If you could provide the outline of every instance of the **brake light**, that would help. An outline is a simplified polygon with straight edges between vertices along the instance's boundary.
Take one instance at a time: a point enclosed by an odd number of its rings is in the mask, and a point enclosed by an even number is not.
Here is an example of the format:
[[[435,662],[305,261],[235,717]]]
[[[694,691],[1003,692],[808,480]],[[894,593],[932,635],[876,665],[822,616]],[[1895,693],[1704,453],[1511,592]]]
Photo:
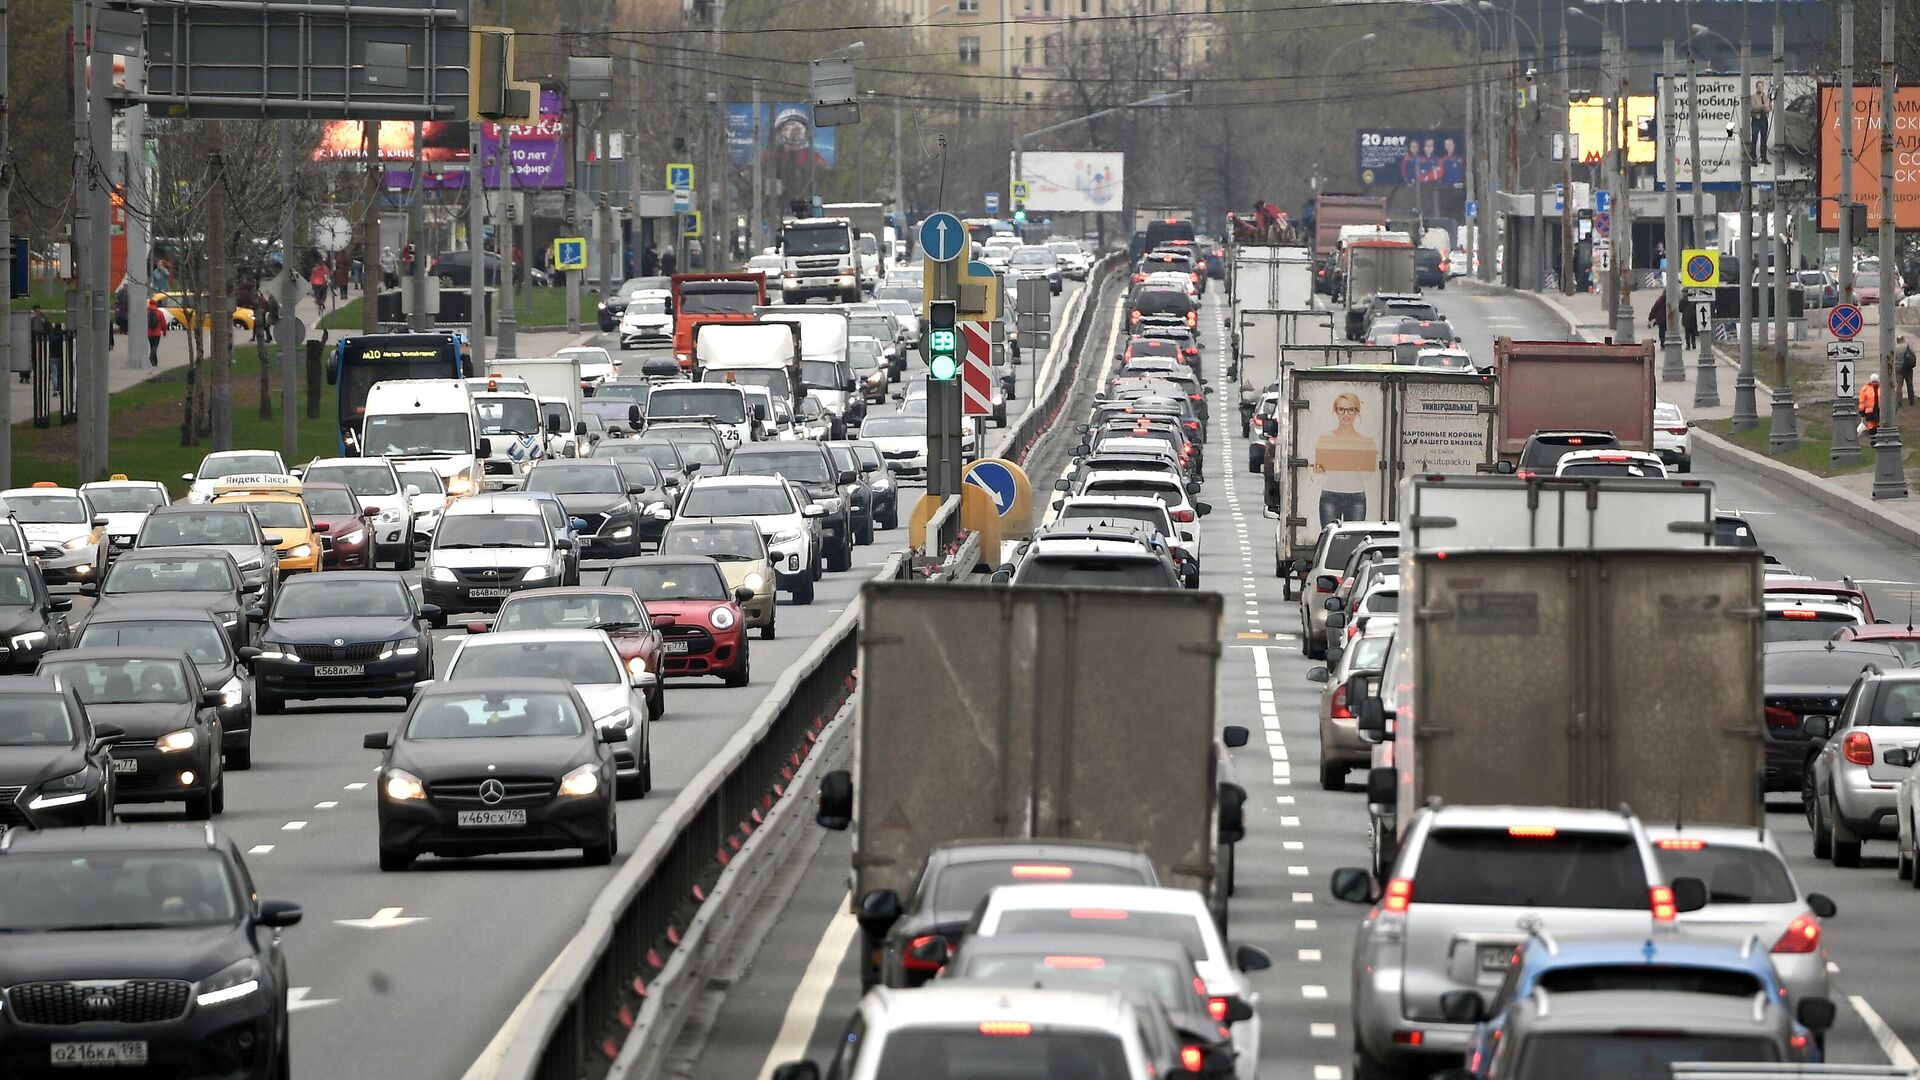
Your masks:
[[[1411,879],[1397,878],[1389,881],[1382,902],[1383,909],[1390,913],[1405,913],[1410,904],[1413,888]]]
[[[1196,393],[1188,395],[1192,401],[1203,401],[1203,395]]]
[[[1199,351],[1198,347],[1190,347],[1185,348],[1182,350],[1185,355],[1193,356],[1198,355]]]
[[[1577,446],[1584,445],[1585,441],[1583,437],[1571,437],[1566,440],[1566,445]]]
[[[1764,709],[1766,727],[1772,728],[1798,729],[1801,725],[1800,717],[1791,710],[1774,706],[1769,706]]]
[[[977,1026],[980,1034],[990,1036],[1005,1036],[1022,1037],[1031,1035],[1033,1026],[1029,1023],[1016,1021],[984,1021]]]
[[[1423,1044],[1423,1032],[1416,1030],[1396,1031],[1393,1036],[1393,1040],[1396,1044],[1417,1047]]]
[[[1855,730],[1847,733],[1842,743],[1842,754],[1846,761],[1854,765],[1869,766],[1873,765],[1873,748],[1870,736],[1864,731]]]
[[[923,936],[913,939],[902,958],[903,969],[927,972],[938,972],[944,967],[944,963],[921,959],[915,956],[915,952],[934,940],[935,936]]]
[[[1181,523],[1191,523],[1196,519],[1193,510],[1183,508],[1171,511],[1171,517],[1173,521]]]
[[[1071,867],[1055,865],[1017,865],[1011,867],[1011,875],[1016,878],[1035,878],[1055,880],[1071,879],[1075,873]]]
[[[1119,909],[1075,908],[1069,911],[1070,918],[1078,920],[1098,920],[1123,921],[1129,918],[1129,912]]]
[[[1677,908],[1671,888],[1664,885],[1650,886],[1650,906],[1654,920],[1658,922],[1673,922],[1677,915]]]
[[[1199,426],[1198,421],[1188,421],[1185,425],[1188,429],[1197,430]]]
[[[1103,958],[1091,956],[1046,956],[1042,962],[1049,968],[1073,970],[1096,970],[1104,968],[1105,962]]]
[[[1197,313],[1193,311],[1188,311],[1185,315],[1185,321],[1189,327],[1193,327],[1197,326]]]
[[[1662,429],[1666,433],[1678,436],[1687,434],[1689,429],[1684,427],[1673,427]]]
[[[1803,913],[1796,916],[1770,951],[1774,953],[1803,954],[1816,952],[1819,946],[1822,930],[1819,920],[1810,913]]]
[[[1180,1051],[1181,1068],[1190,1073],[1197,1073],[1201,1071],[1204,1061],[1205,1053],[1203,1048],[1191,1045],[1182,1047]]]
[[[39,481],[30,485],[35,488],[57,488],[58,484],[51,481]]]
[[[1787,609],[1780,612],[1783,618],[1794,620],[1814,620],[1818,618],[1818,612],[1802,609]]]
[[[1347,689],[1345,683],[1335,687],[1332,695],[1330,709],[1330,717],[1336,719],[1352,719],[1353,715],[1346,705]]]
[[[1507,829],[1509,836],[1517,838],[1554,838],[1557,834],[1557,828],[1549,826],[1512,826]]]
[[[1673,838],[1658,840],[1658,847],[1663,850],[1696,851],[1703,850],[1706,846],[1706,842],[1698,839]]]

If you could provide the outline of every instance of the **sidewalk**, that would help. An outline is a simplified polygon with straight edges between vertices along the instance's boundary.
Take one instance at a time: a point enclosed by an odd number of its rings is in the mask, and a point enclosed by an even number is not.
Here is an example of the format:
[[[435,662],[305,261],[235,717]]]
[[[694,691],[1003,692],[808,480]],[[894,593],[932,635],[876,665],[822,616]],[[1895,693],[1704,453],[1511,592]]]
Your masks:
[[[1920,541],[1920,446],[1919,428],[1910,422],[1905,431],[1905,471],[1910,494],[1909,499],[1872,499],[1874,471],[1870,451],[1863,464],[1835,472],[1827,468],[1832,394],[1824,348],[1830,338],[1823,326],[1805,341],[1790,344],[1789,354],[1796,394],[1801,448],[1778,457],[1765,453],[1773,388],[1761,374],[1775,372],[1770,323],[1765,341],[1755,340],[1756,402],[1760,426],[1738,436],[1707,430],[1709,424],[1725,433],[1733,415],[1735,380],[1738,374],[1737,344],[1720,343],[1715,347],[1718,406],[1694,407],[1698,353],[1688,352],[1686,383],[1659,383],[1659,398],[1675,403],[1689,419],[1701,425],[1694,432],[1695,457],[1730,462],[1792,488],[1848,518],[1918,546]],[[1613,330],[1598,294],[1534,294],[1474,282],[1474,289],[1538,302],[1566,322],[1571,331],[1587,341],[1603,341]],[[1656,294],[1651,289],[1636,290],[1636,332],[1642,341],[1654,339],[1653,329],[1645,324],[1645,312]],[[1877,334],[1870,307],[1867,329],[1862,335],[1872,353]],[[1910,411],[1903,401],[1898,412],[1920,417],[1920,409]],[[1758,450],[1735,443],[1736,439],[1751,442]],[[1664,364],[1656,357],[1656,371]]]

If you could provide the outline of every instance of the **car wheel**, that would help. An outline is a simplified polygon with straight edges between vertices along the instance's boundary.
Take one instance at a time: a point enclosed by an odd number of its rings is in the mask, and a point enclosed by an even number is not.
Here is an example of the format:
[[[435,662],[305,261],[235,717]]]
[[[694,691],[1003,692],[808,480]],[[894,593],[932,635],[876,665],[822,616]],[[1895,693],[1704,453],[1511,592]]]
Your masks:
[[[1401,1080],[1406,1074],[1402,1071],[1373,1060],[1356,1041],[1353,1057],[1352,1074],[1354,1080]]]
[[[1900,880],[1909,880],[1913,877],[1914,865],[1910,848],[1903,847],[1897,854],[1896,877]]]
[[[817,555],[810,564],[809,573],[812,580],[817,582],[823,578],[826,570],[825,557]]]
[[[274,1080],[289,1080],[290,1074],[290,1042],[283,1034],[275,1060]]]
[[[828,568],[836,572],[843,572],[851,569],[853,562],[853,541],[850,534],[847,539],[835,549]]]
[[[1824,816],[1817,801],[1809,800],[1810,827],[1812,838],[1812,855],[1817,859],[1827,859],[1831,857],[1832,845],[1832,837],[1825,827]]]
[[[1320,766],[1320,783],[1323,790],[1332,791],[1344,791],[1347,772],[1347,767],[1323,762]]]
[[[776,638],[777,633],[776,628],[777,616],[771,614],[766,625],[762,627],[760,635],[762,640],[771,640]]]
[[[1829,825],[1831,860],[1835,867],[1844,868],[1856,868],[1860,865],[1862,841],[1835,813]],[[1827,811],[1831,812],[1833,808],[1827,807]]]
[[[215,783],[210,801],[211,813],[217,815],[224,812],[224,771]]]
[[[747,686],[750,681],[750,652],[746,646],[746,640],[743,636],[739,661],[733,670],[726,673],[724,677],[724,686],[735,688]]]
[[[1007,415],[1005,407],[1003,406],[994,411],[993,417],[994,427],[1004,429],[1007,425]]]
[[[1810,757],[1803,765],[1802,780],[1800,795],[1803,805],[1803,809],[1810,831],[1819,832],[1817,817],[1818,795],[1815,775],[1814,760]]]
[[[898,527],[897,508],[888,514],[882,521],[880,528],[887,530],[895,529]]]
[[[395,569],[401,571],[408,571],[413,569],[415,565],[415,556],[411,541],[404,543],[401,554],[395,559]]]
[[[583,860],[586,865],[595,866],[609,865],[618,851],[617,814],[609,824],[607,837],[602,843],[586,846],[583,850]]]
[[[651,720],[658,720],[666,715],[666,706],[663,685],[657,683],[648,701],[649,715]]]
[[[813,603],[815,594],[815,586],[813,578],[810,574],[803,572],[799,577],[799,582],[792,587],[791,591],[794,604],[805,606]]]
[[[201,794],[188,797],[186,801],[186,819],[193,821],[209,821],[215,811],[213,792],[210,790]]]
[[[384,872],[395,872],[407,870],[417,858],[416,853],[382,848],[379,851],[379,869]]]
[[[1908,876],[1913,888],[1920,890],[1920,837],[1916,837],[1908,854],[1908,861],[1913,868],[1913,872]]]
[[[856,530],[856,542],[863,546],[869,546],[874,543],[875,535],[875,527],[872,515]]]
[[[650,793],[653,786],[651,771],[651,753],[650,732],[643,745],[644,755],[641,768],[642,788],[642,795]]]
[[[251,768],[250,730],[246,735],[244,741],[236,748],[225,750],[223,756],[225,769],[235,771],[245,771]]]

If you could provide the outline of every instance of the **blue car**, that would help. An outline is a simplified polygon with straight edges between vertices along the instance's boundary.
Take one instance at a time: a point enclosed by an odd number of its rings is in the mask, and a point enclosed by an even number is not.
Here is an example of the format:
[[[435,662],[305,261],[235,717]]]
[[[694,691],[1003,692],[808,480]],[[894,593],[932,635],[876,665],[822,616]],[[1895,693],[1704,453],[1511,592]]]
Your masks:
[[[561,584],[578,585],[582,533],[587,527],[586,521],[568,513],[557,494],[543,491],[507,491],[499,494],[527,499],[540,504],[543,515],[554,531],[554,540],[566,539],[572,542],[566,556],[565,580]]]
[[[1767,947],[1756,937],[1739,944],[1722,940],[1593,938],[1554,936],[1540,932],[1515,948],[1506,976],[1491,1003],[1472,991],[1454,991],[1442,996],[1442,1008],[1450,1020],[1477,1023],[1463,1055],[1467,1073],[1485,1078],[1510,1013],[1541,987],[1555,993],[1634,990],[1694,992],[1748,997],[1760,991],[1784,1004],[1788,993],[1775,975]],[[1798,1004],[1793,1041],[1810,1063],[1821,1061],[1824,1032],[1833,1022],[1834,1006],[1828,999],[1810,998]]]

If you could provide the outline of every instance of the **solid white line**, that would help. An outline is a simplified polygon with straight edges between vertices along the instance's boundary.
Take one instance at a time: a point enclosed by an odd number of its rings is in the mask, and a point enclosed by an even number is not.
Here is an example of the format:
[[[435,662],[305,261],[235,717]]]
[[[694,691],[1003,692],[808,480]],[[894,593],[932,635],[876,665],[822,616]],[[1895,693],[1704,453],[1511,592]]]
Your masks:
[[[1858,995],[1849,995],[1848,1001],[1866,1024],[1893,1066],[1908,1070],[1920,1068],[1920,1062],[1865,999]]]
[[[859,927],[848,908],[849,898],[844,895],[837,906],[837,912],[809,961],[787,1010],[775,1041],[758,1074],[759,1080],[769,1080],[775,1068],[782,1063],[804,1057],[809,1039],[816,1026],[837,969]]]

